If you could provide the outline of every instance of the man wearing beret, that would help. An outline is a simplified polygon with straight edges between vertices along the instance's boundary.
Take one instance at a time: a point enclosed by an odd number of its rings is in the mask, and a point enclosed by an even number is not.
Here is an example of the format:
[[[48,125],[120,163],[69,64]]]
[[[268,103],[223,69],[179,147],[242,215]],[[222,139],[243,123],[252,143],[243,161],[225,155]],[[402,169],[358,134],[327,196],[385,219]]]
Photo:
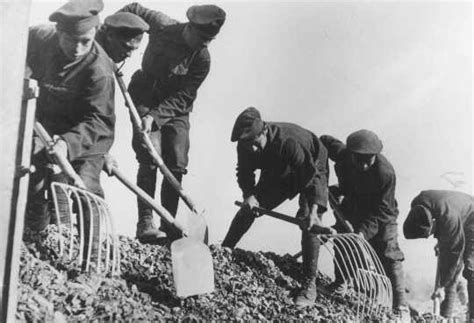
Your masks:
[[[144,32],[149,31],[149,26],[143,19],[136,15],[128,12],[119,12],[105,18],[104,23],[98,31],[96,35],[96,40],[103,48],[112,60],[117,64],[122,62],[129,57],[133,51],[139,48]]]
[[[376,134],[368,130],[359,130],[349,135],[345,144],[335,138],[328,135],[321,136],[321,141],[328,150],[329,158],[335,162],[334,168],[338,179],[338,186],[331,186],[330,191],[335,197],[342,201],[340,206],[345,219],[349,221],[356,232],[362,236],[371,244],[381,261],[393,287],[393,303],[394,311],[405,319],[409,314],[408,306],[406,306],[402,264],[404,256],[399,247],[397,226],[398,208],[395,193],[396,178],[394,169],[388,160],[381,153],[383,145]],[[336,279],[332,287],[336,293],[340,293],[344,290],[341,272],[336,269]],[[339,232],[343,231],[341,223],[337,222],[335,228]],[[336,254],[336,258],[342,256]]]
[[[303,286],[295,298],[295,304],[299,309],[314,304],[317,295],[316,286],[317,264],[320,244],[317,234],[312,230],[321,228],[321,218],[327,207],[327,183],[328,175],[327,150],[313,133],[294,124],[288,123],[266,122],[262,121],[259,111],[251,106],[243,111],[237,118],[231,136],[231,142],[237,142],[237,181],[243,193],[244,204],[235,216],[221,246],[233,248],[249,229],[258,215],[253,208],[259,206],[269,209],[274,209],[286,200],[291,199],[299,194],[299,209],[295,217],[302,219],[302,237],[301,242],[302,248],[304,277]],[[255,184],[255,172],[258,168],[262,171],[259,180]]]
[[[439,296],[444,288],[445,298],[441,305],[440,314],[446,318],[452,318],[453,314],[456,291],[456,281],[461,271],[464,262],[463,276],[467,279],[468,286],[470,321],[474,321],[474,197],[461,192],[440,190],[428,190],[422,192],[414,198],[411,204],[411,209],[403,225],[404,236],[408,239],[427,238],[433,234],[438,241],[439,251],[439,287],[432,296]]]
[[[49,19],[57,25],[38,25],[30,28],[27,53],[27,72],[31,78],[38,80],[40,87],[40,93],[37,103],[36,117],[55,140],[55,150],[69,160],[89,191],[103,197],[103,192],[100,182],[100,172],[103,166],[104,156],[109,150],[113,142],[115,121],[114,106],[114,65],[102,48],[94,40],[99,21],[98,13],[104,8],[102,2],[97,0],[71,0],[51,14]],[[36,167],[36,172],[31,174],[26,219],[26,226],[36,231],[41,231],[50,223],[47,201],[45,195],[53,176],[55,181],[65,181],[64,176],[53,171],[58,167],[53,165],[38,137],[34,137],[32,162]]]
[[[146,8],[137,3],[133,3],[122,8],[119,12],[130,12],[143,18],[150,26],[149,41],[144,54],[141,70],[136,71],[131,80],[129,91],[143,122],[144,130],[148,133],[155,148],[161,154],[166,165],[180,183],[187,170],[189,145],[189,115],[193,109],[193,103],[196,98],[198,89],[209,73],[210,65],[210,57],[207,45],[217,35],[225,20],[225,12],[219,7],[212,5],[193,6],[187,10],[188,23],[180,23],[160,12]],[[139,165],[136,184],[151,196],[155,196],[157,167],[135,131],[132,143]],[[143,242],[152,242],[169,231],[165,224],[161,224],[161,231],[154,226],[151,208],[138,199],[138,211],[137,238]],[[172,215],[176,215],[179,199],[179,195],[167,181],[163,180],[161,188],[161,203]]]

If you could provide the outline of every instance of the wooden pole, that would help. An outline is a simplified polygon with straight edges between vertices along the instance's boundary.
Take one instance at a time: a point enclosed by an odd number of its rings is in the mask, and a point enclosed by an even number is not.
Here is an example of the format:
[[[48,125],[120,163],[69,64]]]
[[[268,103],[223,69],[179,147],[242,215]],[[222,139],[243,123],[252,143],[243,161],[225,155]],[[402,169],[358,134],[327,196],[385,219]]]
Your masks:
[[[23,81],[26,54],[30,0],[19,0],[17,1],[0,1],[0,14],[3,27],[0,32],[1,63],[0,68],[0,101],[2,112],[0,120],[0,145],[1,149],[0,168],[0,217],[2,225],[0,225],[0,271],[1,279],[0,322],[14,322],[17,303],[17,289],[20,249],[22,241],[23,222],[29,177],[23,175],[28,175],[35,105],[34,101],[22,100],[22,94],[25,90]],[[27,81],[26,86],[29,97],[35,97],[37,93],[34,82]]]

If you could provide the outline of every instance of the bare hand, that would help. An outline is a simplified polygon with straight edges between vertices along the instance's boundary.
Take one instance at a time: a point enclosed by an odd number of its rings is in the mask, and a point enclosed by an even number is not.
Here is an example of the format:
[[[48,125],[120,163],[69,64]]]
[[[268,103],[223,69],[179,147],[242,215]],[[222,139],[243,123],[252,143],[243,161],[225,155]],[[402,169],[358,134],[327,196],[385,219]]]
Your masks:
[[[331,227],[327,227],[322,225],[321,219],[322,213],[321,215],[315,212],[311,212],[307,218],[303,223],[305,227],[302,229],[313,233],[322,234],[335,234],[338,232]]]
[[[114,168],[118,168],[118,164],[116,160],[112,155],[108,154],[107,154],[105,155],[104,156],[104,163],[103,170],[110,176],[112,176],[113,170]]]
[[[261,215],[257,210],[253,208],[258,207],[259,207],[259,203],[255,196],[253,195],[250,196],[244,199],[242,208],[250,212],[256,217],[262,216]]]
[[[438,287],[433,293],[431,297],[433,300],[437,298],[441,301],[444,300],[445,296],[445,292],[444,287]]]
[[[143,131],[148,134],[151,132],[152,128],[152,127],[154,120],[152,116],[148,114],[147,116],[142,117],[142,131]]]

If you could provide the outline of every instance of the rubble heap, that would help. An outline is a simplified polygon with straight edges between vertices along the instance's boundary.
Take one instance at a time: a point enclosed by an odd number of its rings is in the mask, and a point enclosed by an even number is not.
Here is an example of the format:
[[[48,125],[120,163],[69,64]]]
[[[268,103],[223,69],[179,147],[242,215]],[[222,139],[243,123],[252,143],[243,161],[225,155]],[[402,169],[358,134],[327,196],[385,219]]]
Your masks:
[[[336,299],[319,294],[315,306],[298,311],[293,305],[292,298],[298,288],[301,275],[301,265],[289,255],[279,256],[273,253],[251,252],[239,249],[233,250],[214,245],[210,247],[213,257],[215,273],[215,291],[210,294],[190,297],[183,299],[176,297],[173,282],[170,251],[167,246],[145,245],[127,237],[120,236],[121,266],[120,277],[112,277],[90,273],[82,273],[77,270],[77,266],[58,256],[57,241],[57,230],[51,224],[42,236],[24,236],[25,245],[22,249],[19,282],[17,317],[18,321],[50,321],[63,319],[67,321],[98,320],[128,321],[143,320],[181,320],[185,321],[238,319],[247,320],[280,320],[284,321],[297,319],[317,321],[352,321],[355,317],[355,311],[349,299]],[[330,283],[328,277],[318,276],[318,286],[325,286]],[[383,321],[388,318],[374,318],[370,321]]]

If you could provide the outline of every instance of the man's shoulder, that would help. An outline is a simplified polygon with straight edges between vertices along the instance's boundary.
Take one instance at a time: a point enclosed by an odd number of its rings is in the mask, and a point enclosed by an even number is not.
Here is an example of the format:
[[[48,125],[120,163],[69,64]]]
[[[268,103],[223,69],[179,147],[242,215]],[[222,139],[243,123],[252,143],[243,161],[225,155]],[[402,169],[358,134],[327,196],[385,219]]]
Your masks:
[[[54,25],[50,24],[39,24],[41,25],[37,25],[29,27],[30,42],[31,41],[37,41],[46,43],[47,42],[52,41],[57,37],[57,33],[56,28]]]
[[[376,174],[380,177],[382,181],[387,181],[395,178],[395,169],[385,156],[381,154],[377,154],[377,160],[375,164],[375,168]]]
[[[116,68],[115,64],[98,42],[95,41],[90,53],[89,52],[90,58],[90,63],[88,66],[88,68],[94,77],[113,77]]]

